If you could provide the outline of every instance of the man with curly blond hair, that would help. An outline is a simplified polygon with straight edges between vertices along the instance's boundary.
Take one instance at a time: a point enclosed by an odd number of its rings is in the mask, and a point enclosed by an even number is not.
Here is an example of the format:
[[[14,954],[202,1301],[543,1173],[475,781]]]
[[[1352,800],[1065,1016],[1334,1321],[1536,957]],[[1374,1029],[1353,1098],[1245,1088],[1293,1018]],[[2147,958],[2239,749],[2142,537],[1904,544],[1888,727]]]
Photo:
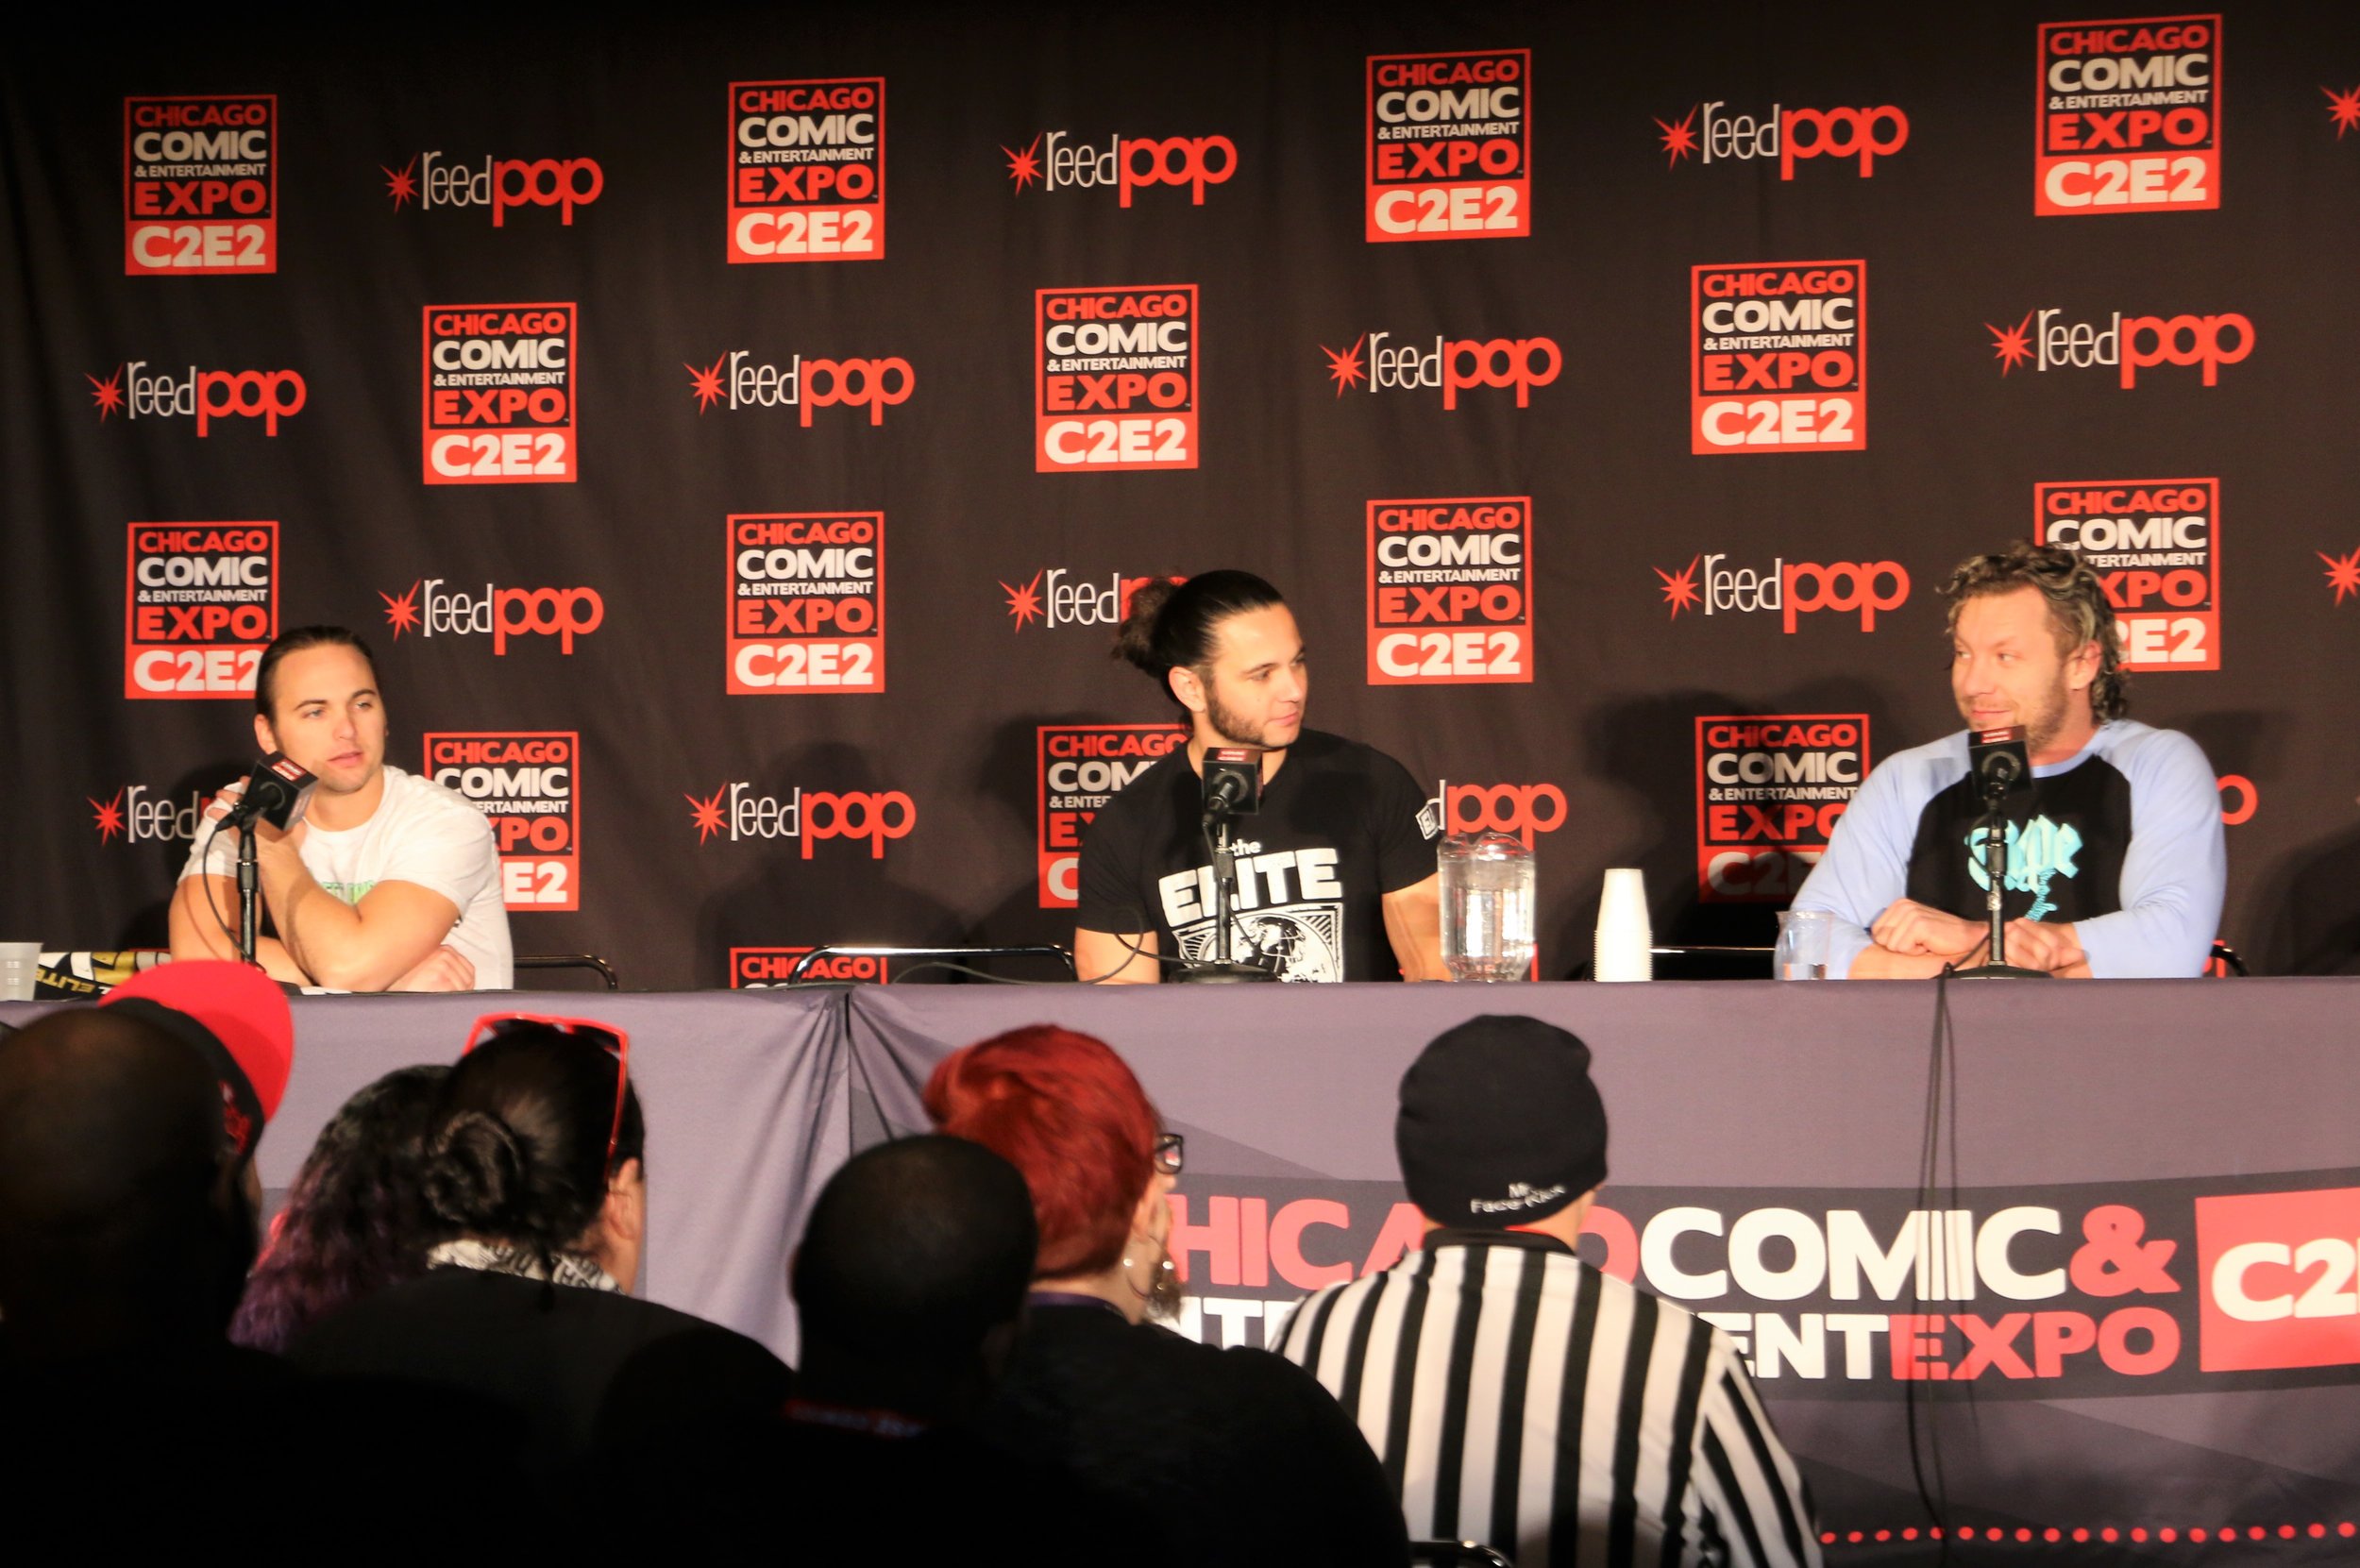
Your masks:
[[[2202,971],[2216,936],[2225,885],[2225,849],[2214,770],[2192,738],[2129,719],[2113,610],[2094,571],[2070,551],[2021,542],[1963,563],[1947,582],[1952,693],[1967,729],[1888,758],[1873,769],[1793,906],[1833,916],[1827,971],[1832,978],[1922,977],[1983,961],[1988,936],[1982,802],[1968,763],[1969,733],[2023,726],[2033,778],[2010,802],[2003,890],[2006,961],[2066,978],[2195,976]]]

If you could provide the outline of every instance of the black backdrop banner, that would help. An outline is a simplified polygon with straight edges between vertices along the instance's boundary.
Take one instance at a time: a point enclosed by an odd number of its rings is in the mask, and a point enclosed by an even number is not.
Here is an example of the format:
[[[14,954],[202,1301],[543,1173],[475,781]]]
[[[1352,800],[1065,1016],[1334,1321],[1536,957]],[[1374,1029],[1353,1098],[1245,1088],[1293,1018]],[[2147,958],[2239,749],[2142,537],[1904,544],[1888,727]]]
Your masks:
[[[388,759],[462,788],[496,819],[519,951],[600,951],[637,986],[720,986],[760,971],[731,955],[826,942],[1030,941],[1070,934],[1070,856],[1088,812],[1167,745],[1171,708],[1105,649],[1139,579],[1239,565],[1285,587],[1314,651],[1314,721],[1401,756],[1455,824],[1499,823],[1536,841],[1544,895],[1542,973],[1578,966],[1605,867],[1644,867],[1659,934],[1761,942],[1871,764],[1952,728],[1937,585],[1959,558],[2031,531],[2092,556],[2124,616],[2135,716],[2195,734],[2220,775],[2233,872],[2222,934],[2262,972],[2351,970],[2360,945],[2360,9],[2321,2],[2141,18],[2048,6],[1372,7],[1350,18],[1225,7],[710,11],[683,7],[602,25],[424,15],[336,36],[183,16],[126,22],[0,61],[0,483],[8,523],[9,896],[50,948],[156,943],[201,795],[244,767],[253,662],[277,628],[342,621],[375,644],[395,731]]]

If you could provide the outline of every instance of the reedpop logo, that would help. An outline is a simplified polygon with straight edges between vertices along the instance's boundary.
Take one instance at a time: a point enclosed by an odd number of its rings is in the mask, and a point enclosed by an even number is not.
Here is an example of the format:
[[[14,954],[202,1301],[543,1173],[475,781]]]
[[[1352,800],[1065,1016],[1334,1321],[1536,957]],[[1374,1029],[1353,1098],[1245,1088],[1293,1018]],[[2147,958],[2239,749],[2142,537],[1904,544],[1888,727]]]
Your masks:
[[[413,155],[399,170],[382,165],[388,196],[396,211],[414,199],[423,211],[446,207],[489,207],[493,228],[503,228],[509,211],[531,207],[558,207],[562,226],[572,226],[576,209],[596,203],[604,187],[603,170],[595,159],[496,159],[487,155],[475,166],[452,162],[437,148]]]
[[[796,785],[785,801],[756,793],[749,781],[733,781],[723,785],[709,797],[685,794],[700,846],[717,835],[732,843],[751,839],[795,838],[801,842],[801,858],[813,859],[815,844],[821,839],[845,838],[869,843],[871,859],[883,859],[885,842],[908,836],[918,817],[912,797],[902,791],[809,792]]]
[[[2111,313],[2102,330],[2092,321],[2067,322],[2060,309],[2037,309],[2013,327],[1984,324],[2004,377],[2029,361],[2037,374],[2055,369],[2118,368],[2121,388],[2134,388],[2139,369],[2166,365],[2200,368],[2202,386],[2216,387],[2220,367],[2244,362],[2255,346],[2256,332],[2249,317],[2241,313],[2125,316],[2119,310]]]
[[[232,418],[261,418],[266,436],[276,437],[279,419],[301,413],[309,397],[304,377],[291,369],[261,371],[201,370],[192,363],[179,378],[167,371],[147,373],[148,361],[139,360],[123,362],[105,378],[84,375],[92,388],[92,400],[102,424],[118,412],[129,420],[194,416],[198,437],[209,437],[212,421]]]
[[[208,793],[202,789],[193,790],[185,800],[176,801],[160,796],[144,784],[123,785],[108,800],[88,798],[94,827],[103,844],[121,836],[126,844],[166,841],[193,842],[196,838]]]
[[[1155,576],[1126,576],[1118,570],[1098,581],[1080,581],[1066,567],[1038,570],[1023,583],[999,582],[1015,631],[1020,632],[1035,621],[1051,630],[1063,626],[1117,626],[1127,616],[1133,597],[1139,588],[1162,580]]]
[[[1339,399],[1349,390],[1363,386],[1372,394],[1384,390],[1440,389],[1444,410],[1457,411],[1459,393],[1480,388],[1513,389],[1518,409],[1527,408],[1532,390],[1554,383],[1563,367],[1563,355],[1555,341],[1548,337],[1449,340],[1438,333],[1428,346],[1422,341],[1388,347],[1391,331],[1364,332],[1341,352],[1321,345]]]
[[[1696,104],[1678,121],[1655,120],[1669,167],[1695,155],[1702,164],[1765,159],[1779,160],[1781,181],[1793,181],[1795,162],[1824,156],[1840,160],[1857,159],[1862,179],[1875,177],[1874,160],[1899,152],[1907,143],[1911,126],[1906,113],[1893,105],[1829,110],[1789,109],[1774,103],[1766,116],[1720,113],[1728,106],[1720,99]],[[1700,114],[1704,124],[1700,134],[1696,124]]]
[[[1002,146],[1017,194],[1037,181],[1045,193],[1072,188],[1111,188],[1119,192],[1119,207],[1131,208],[1135,191],[1163,185],[1190,190],[1192,205],[1203,207],[1207,187],[1224,184],[1237,173],[1239,150],[1227,136],[1153,138],[1110,136],[1103,147],[1072,143],[1070,134],[1063,129],[1039,133],[1022,149]]]
[[[1701,608],[1704,615],[1777,611],[1782,615],[1784,632],[1795,632],[1798,615],[1821,611],[1858,612],[1863,633],[1875,632],[1877,614],[1896,609],[1908,600],[1911,585],[1906,568],[1893,561],[1821,564],[1786,562],[1776,557],[1768,570],[1726,567],[1727,555],[1719,552],[1695,557],[1677,573],[1656,568],[1660,593],[1675,621],[1682,611]],[[1704,580],[1700,587],[1696,578],[1701,565]]]
[[[496,657],[505,655],[509,637],[553,635],[560,639],[562,654],[571,655],[575,637],[596,632],[603,623],[606,606],[595,588],[498,588],[487,582],[480,595],[444,590],[444,579],[423,579],[399,595],[379,593],[395,640],[413,631],[425,636],[491,634]]]

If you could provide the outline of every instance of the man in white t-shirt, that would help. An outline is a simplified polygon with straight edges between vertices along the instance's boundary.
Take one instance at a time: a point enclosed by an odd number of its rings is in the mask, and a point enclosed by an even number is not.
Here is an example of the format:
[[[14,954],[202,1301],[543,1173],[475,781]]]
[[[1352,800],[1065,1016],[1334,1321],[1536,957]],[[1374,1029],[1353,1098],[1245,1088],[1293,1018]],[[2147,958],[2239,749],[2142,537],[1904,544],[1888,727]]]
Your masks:
[[[513,957],[494,835],[483,816],[452,791],[384,763],[386,722],[372,657],[357,636],[339,627],[306,627],[284,633],[265,650],[257,672],[255,734],[259,746],[284,753],[319,780],[305,818],[283,832],[259,822],[254,831],[261,896],[276,936],[258,940],[256,959],[277,980],[343,991],[507,989],[513,985]],[[236,829],[212,829],[243,785],[233,785],[211,803],[170,907],[173,957],[236,957]]]

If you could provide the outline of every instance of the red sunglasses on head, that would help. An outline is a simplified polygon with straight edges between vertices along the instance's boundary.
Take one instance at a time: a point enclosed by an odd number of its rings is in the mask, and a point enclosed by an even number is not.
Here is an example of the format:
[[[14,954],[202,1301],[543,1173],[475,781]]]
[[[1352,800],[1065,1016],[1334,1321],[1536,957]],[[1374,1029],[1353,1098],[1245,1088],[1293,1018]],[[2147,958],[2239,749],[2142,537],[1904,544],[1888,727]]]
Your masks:
[[[629,1034],[607,1023],[582,1019],[513,1012],[484,1015],[476,1020],[462,1054],[463,1058],[486,1040],[515,1031],[518,1026],[537,1025],[583,1040],[614,1057],[618,1064],[615,1106],[605,1160],[606,1173],[612,1176],[629,1082]]]

